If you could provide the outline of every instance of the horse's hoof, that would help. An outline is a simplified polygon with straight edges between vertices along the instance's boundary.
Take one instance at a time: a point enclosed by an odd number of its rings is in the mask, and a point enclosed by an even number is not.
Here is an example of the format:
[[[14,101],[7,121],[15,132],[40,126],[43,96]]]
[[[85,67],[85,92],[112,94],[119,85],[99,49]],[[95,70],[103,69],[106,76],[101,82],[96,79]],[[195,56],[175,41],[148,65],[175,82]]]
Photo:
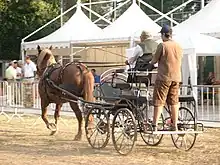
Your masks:
[[[48,128],[49,129],[53,132],[55,131],[56,133],[57,129],[57,128],[55,124],[53,123],[49,123]]]
[[[57,131],[51,131],[50,136],[54,135]]]
[[[74,139],[74,141],[80,141],[81,139],[81,135],[76,135]]]

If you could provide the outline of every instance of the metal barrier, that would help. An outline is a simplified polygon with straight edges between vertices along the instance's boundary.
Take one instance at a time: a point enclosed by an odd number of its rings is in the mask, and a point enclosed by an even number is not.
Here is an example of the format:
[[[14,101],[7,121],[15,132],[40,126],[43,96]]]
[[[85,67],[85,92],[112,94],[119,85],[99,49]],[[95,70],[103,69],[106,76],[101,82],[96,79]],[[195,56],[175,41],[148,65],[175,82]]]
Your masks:
[[[197,93],[197,101],[198,113],[197,111],[198,116],[198,120],[203,121],[220,122],[220,85],[197,85],[193,86],[193,91]],[[190,90],[189,86],[187,87],[182,87],[181,90],[181,94],[186,95],[192,95],[192,90]],[[192,109],[192,108],[193,107],[186,103],[185,102],[183,106],[186,106]]]
[[[12,82],[0,81],[0,115],[4,115],[10,122],[14,117],[18,117],[22,121],[22,113],[31,114],[41,114],[40,107],[40,98],[38,92],[38,82],[29,83],[25,81]],[[205,121],[215,121],[220,122],[220,85],[213,85],[215,86],[207,85],[198,85],[193,87],[193,91],[197,91],[198,103],[197,101],[198,113],[198,120]],[[61,113],[63,112],[74,116],[74,114],[69,104],[70,103],[64,103],[62,107]],[[192,95],[191,91],[189,87],[181,87],[181,94],[186,95]],[[48,108],[48,113],[54,113],[55,108],[55,104],[51,104]],[[187,107],[193,109],[193,106],[188,103],[182,103]],[[7,112],[13,112],[13,115],[9,116]],[[105,88],[104,85],[102,91]]]
[[[41,114],[41,110],[40,99],[38,92],[38,81],[31,82],[29,81],[0,81],[0,115],[4,115],[6,117],[8,121],[6,122],[10,122],[13,118],[17,117],[18,118],[22,121],[24,120],[22,117],[23,114]],[[74,115],[73,111],[68,103],[64,103],[62,107],[61,114],[64,110],[64,112],[70,112]],[[50,104],[48,108],[48,113],[52,115],[54,115],[53,114],[55,110],[55,104]],[[60,120],[67,126],[68,126],[66,122],[65,123],[61,117]],[[36,124],[38,120],[34,121],[34,125]],[[12,116],[8,114],[12,112]],[[52,108],[52,113],[51,111]],[[41,118],[40,116],[39,119]]]

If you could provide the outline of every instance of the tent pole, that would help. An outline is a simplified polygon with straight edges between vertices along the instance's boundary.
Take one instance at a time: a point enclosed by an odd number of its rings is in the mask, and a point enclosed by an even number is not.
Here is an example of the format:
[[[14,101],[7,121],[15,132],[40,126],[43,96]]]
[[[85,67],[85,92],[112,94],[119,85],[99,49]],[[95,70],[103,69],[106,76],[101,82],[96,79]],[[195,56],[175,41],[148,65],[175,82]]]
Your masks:
[[[61,26],[63,26],[63,14],[62,16],[63,12],[63,0],[61,0],[60,3],[60,11],[61,15],[60,20]]]
[[[141,3],[150,9],[164,17],[170,21],[178,25],[179,23],[176,21],[172,19],[158,10],[147,3],[142,0],[139,0]]]
[[[188,1],[175,8],[172,10],[171,10],[165,14],[161,15],[160,17],[153,21],[156,22],[157,22],[166,16],[167,16],[176,11],[177,10],[178,10],[184,6],[185,6],[195,0],[188,0]]]
[[[112,22],[110,22],[110,21],[106,19],[102,16],[96,12],[95,12],[92,10],[91,10],[86,6],[82,4],[81,3],[81,7],[82,7],[95,15],[105,21],[110,24],[112,24]]]
[[[173,12],[171,15],[171,19],[173,19]],[[171,22],[171,27],[173,27],[173,22]]]
[[[63,24],[63,0],[61,0],[60,3],[60,15],[61,13],[60,21],[60,25],[62,28]],[[63,63],[62,60],[62,55],[59,54],[58,57],[58,61],[62,64]]]
[[[114,22],[116,19],[116,9],[114,12]],[[113,9],[117,8],[116,7],[116,1],[114,1],[113,4],[114,4]]]
[[[115,11],[123,6],[129,2],[131,1],[129,0],[126,1],[119,5],[117,7],[105,14],[102,16],[104,17]],[[101,18],[98,18],[98,19],[93,22],[93,23],[97,23],[100,19],[101,21]]]
[[[22,39],[24,41],[28,38],[35,34],[36,33],[44,28],[58,19],[62,16],[64,15],[76,7],[78,5],[75,5],[73,6],[64,12],[60,15],[59,15],[53,19],[42,26],[33,32]]]
[[[204,8],[205,4],[205,1],[203,0],[201,0],[201,9]]]
[[[89,9],[91,10],[91,1],[93,0],[89,0]],[[90,10],[89,12],[89,17],[91,21],[91,12]]]
[[[72,45],[70,43],[70,62],[73,62],[73,54]]]
[[[164,4],[163,6],[164,2],[165,1],[161,0],[161,11],[163,14],[164,10]],[[161,26],[163,26],[163,20],[161,20]],[[171,19],[173,19],[172,17]],[[171,23],[173,23],[172,21]]]
[[[22,39],[20,48],[21,50],[20,49],[21,57],[20,55],[22,62],[23,64],[25,60],[24,61],[25,57],[25,53],[24,44],[24,40]]]

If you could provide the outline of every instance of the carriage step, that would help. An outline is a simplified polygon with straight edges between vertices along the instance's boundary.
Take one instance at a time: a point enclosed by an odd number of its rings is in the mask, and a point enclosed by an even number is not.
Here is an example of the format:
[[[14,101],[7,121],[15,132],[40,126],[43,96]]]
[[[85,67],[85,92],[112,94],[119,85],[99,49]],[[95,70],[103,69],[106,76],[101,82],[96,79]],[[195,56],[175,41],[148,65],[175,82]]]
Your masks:
[[[204,132],[202,131],[157,131],[151,132],[153,131],[148,131],[144,133],[147,133],[157,135],[163,135],[178,134],[200,134]]]

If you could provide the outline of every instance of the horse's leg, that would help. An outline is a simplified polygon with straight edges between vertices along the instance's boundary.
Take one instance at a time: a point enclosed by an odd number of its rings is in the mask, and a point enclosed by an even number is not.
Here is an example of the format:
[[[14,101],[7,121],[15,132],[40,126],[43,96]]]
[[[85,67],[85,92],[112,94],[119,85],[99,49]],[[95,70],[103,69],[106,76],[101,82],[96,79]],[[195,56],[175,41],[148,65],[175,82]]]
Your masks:
[[[54,111],[54,116],[56,128],[56,130],[53,130],[50,135],[54,135],[57,131],[57,126],[58,120],[60,116],[60,112],[62,105],[63,104],[56,104],[55,113]]]
[[[49,104],[50,103],[42,100],[41,101],[41,108],[42,112],[41,116],[46,125],[47,128],[53,131],[57,130],[56,129],[56,125],[53,123],[49,123],[48,119],[47,118],[47,108]]]
[[[78,121],[78,131],[74,139],[75,140],[81,140],[82,132],[82,114],[80,109],[79,108],[78,104],[76,103],[70,103],[70,105],[74,112]]]
[[[57,125],[58,120],[60,116],[60,112],[62,105],[63,104],[56,104],[56,108],[54,114],[55,124]]]
[[[49,128],[50,124],[47,118],[47,108],[49,104],[50,103],[44,102],[46,101],[41,100],[41,111],[42,111],[41,115],[42,119],[45,123],[47,128],[49,129],[51,128]]]

